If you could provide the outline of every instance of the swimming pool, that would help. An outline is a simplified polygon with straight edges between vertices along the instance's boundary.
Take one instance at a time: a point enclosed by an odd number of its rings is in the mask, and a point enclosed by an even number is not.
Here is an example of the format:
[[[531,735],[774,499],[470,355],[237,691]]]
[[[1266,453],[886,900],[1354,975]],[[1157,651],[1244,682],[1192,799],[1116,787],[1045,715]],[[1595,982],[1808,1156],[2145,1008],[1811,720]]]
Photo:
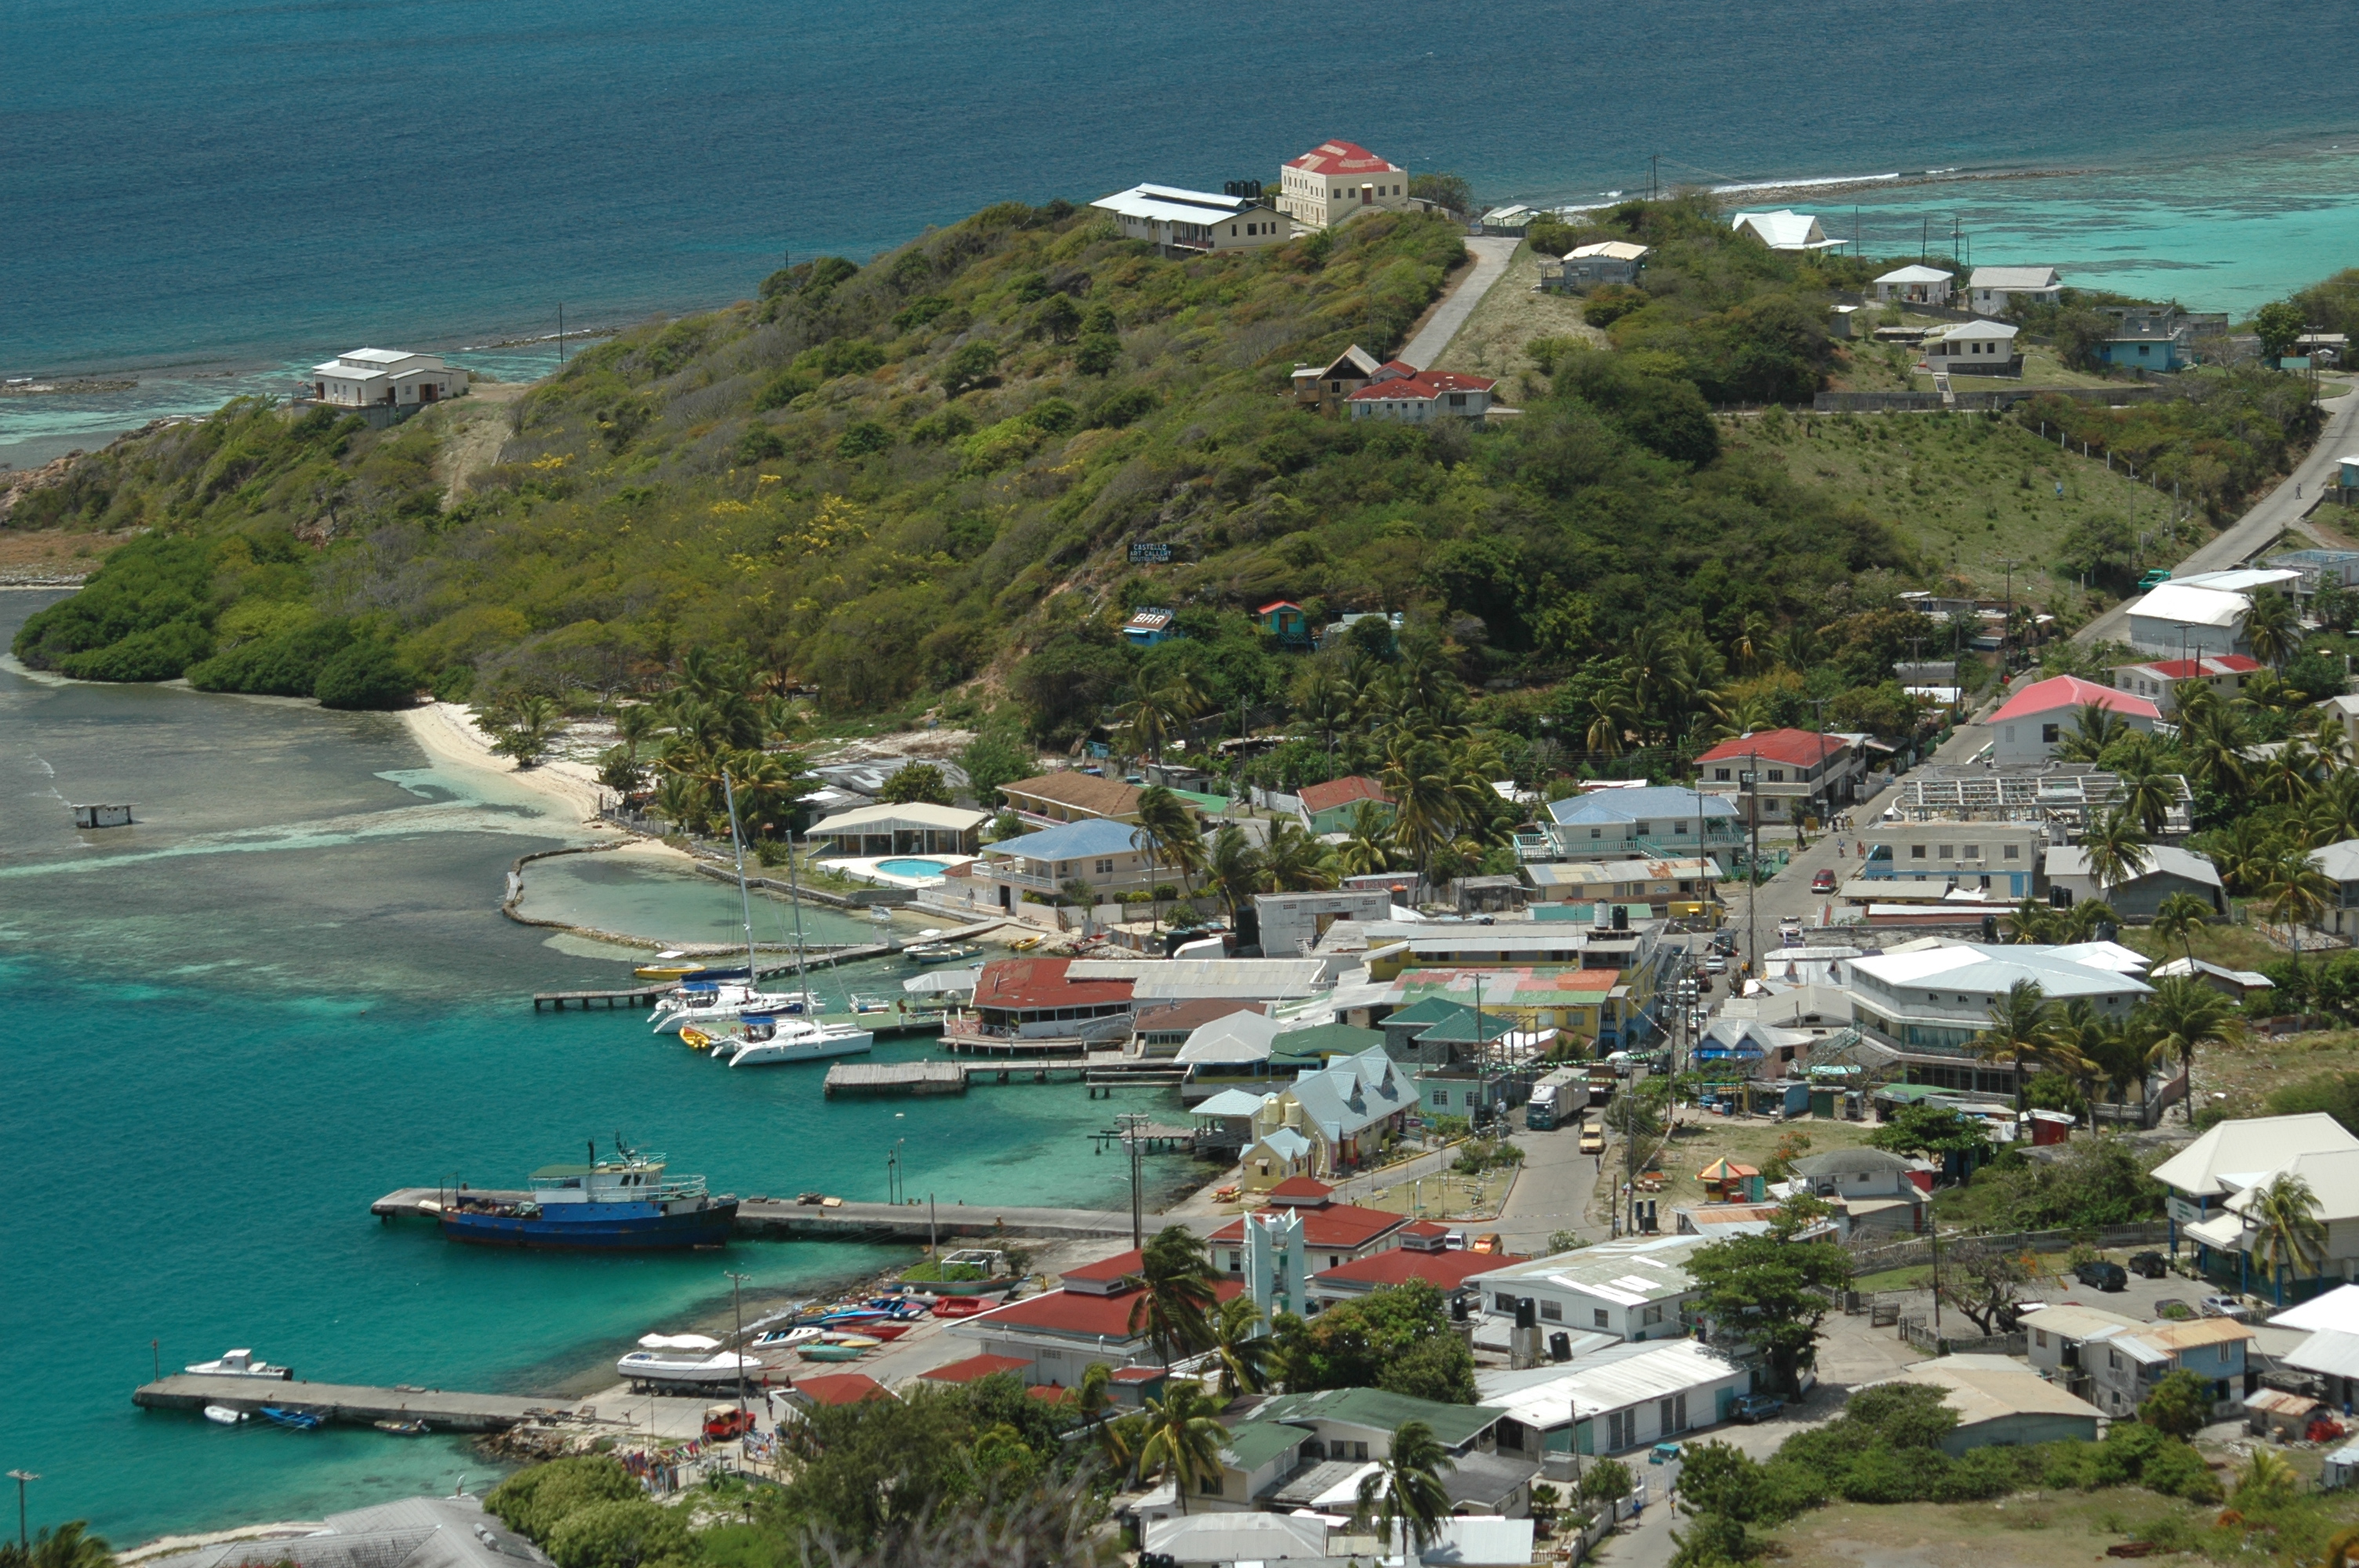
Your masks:
[[[908,878],[940,878],[946,870],[944,861],[909,858],[883,859],[875,863],[878,871],[890,875]]]

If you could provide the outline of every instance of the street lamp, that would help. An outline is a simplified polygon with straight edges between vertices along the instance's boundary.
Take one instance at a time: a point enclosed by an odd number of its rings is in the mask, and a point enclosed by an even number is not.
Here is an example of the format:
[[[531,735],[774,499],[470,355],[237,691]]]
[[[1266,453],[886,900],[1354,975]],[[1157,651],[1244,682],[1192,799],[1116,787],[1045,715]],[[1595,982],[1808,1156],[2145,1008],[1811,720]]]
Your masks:
[[[12,1469],[5,1474],[16,1482],[19,1495],[20,1531],[20,1551],[29,1553],[29,1543],[27,1519],[26,1488],[27,1483],[40,1478],[38,1474],[21,1469]]]

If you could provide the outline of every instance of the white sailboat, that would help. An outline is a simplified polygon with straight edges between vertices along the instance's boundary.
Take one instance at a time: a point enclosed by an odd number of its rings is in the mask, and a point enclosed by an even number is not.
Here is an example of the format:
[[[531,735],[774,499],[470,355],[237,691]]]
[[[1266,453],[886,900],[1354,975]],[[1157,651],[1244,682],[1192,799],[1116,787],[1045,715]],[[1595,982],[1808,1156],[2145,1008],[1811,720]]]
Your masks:
[[[741,1019],[742,1034],[715,1037],[711,1047],[714,1057],[733,1067],[772,1065],[865,1053],[873,1047],[873,1033],[850,1026],[804,1019],[747,1016]]]

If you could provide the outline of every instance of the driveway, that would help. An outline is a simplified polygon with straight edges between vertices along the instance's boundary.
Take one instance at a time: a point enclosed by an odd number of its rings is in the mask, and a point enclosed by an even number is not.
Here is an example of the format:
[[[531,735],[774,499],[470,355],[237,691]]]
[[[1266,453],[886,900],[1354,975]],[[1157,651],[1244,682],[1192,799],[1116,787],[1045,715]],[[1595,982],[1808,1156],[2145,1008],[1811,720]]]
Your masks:
[[[1504,276],[1520,240],[1504,236],[1473,236],[1464,242],[1473,263],[1423,321],[1397,356],[1419,370],[1432,366],[1491,288]]]
[[[2282,483],[2223,532],[2172,568],[2176,577],[2230,568],[2242,564],[2299,522],[2318,503],[2335,476],[2338,455],[2354,449],[2354,438],[2359,438],[2359,389],[2320,404],[2329,416],[2310,453]],[[2126,640],[2129,600],[2099,615],[2075,633],[2078,640]]]

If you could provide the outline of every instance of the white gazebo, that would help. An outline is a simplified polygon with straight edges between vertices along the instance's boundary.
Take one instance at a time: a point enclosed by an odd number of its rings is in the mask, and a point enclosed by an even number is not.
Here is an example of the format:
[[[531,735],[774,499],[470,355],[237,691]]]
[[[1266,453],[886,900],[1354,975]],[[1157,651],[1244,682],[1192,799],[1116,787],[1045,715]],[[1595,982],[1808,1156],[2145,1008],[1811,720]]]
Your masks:
[[[940,854],[974,855],[980,848],[980,827],[991,816],[985,811],[921,803],[866,806],[832,816],[812,826],[806,838],[827,842],[826,852],[853,857],[910,854]]]

